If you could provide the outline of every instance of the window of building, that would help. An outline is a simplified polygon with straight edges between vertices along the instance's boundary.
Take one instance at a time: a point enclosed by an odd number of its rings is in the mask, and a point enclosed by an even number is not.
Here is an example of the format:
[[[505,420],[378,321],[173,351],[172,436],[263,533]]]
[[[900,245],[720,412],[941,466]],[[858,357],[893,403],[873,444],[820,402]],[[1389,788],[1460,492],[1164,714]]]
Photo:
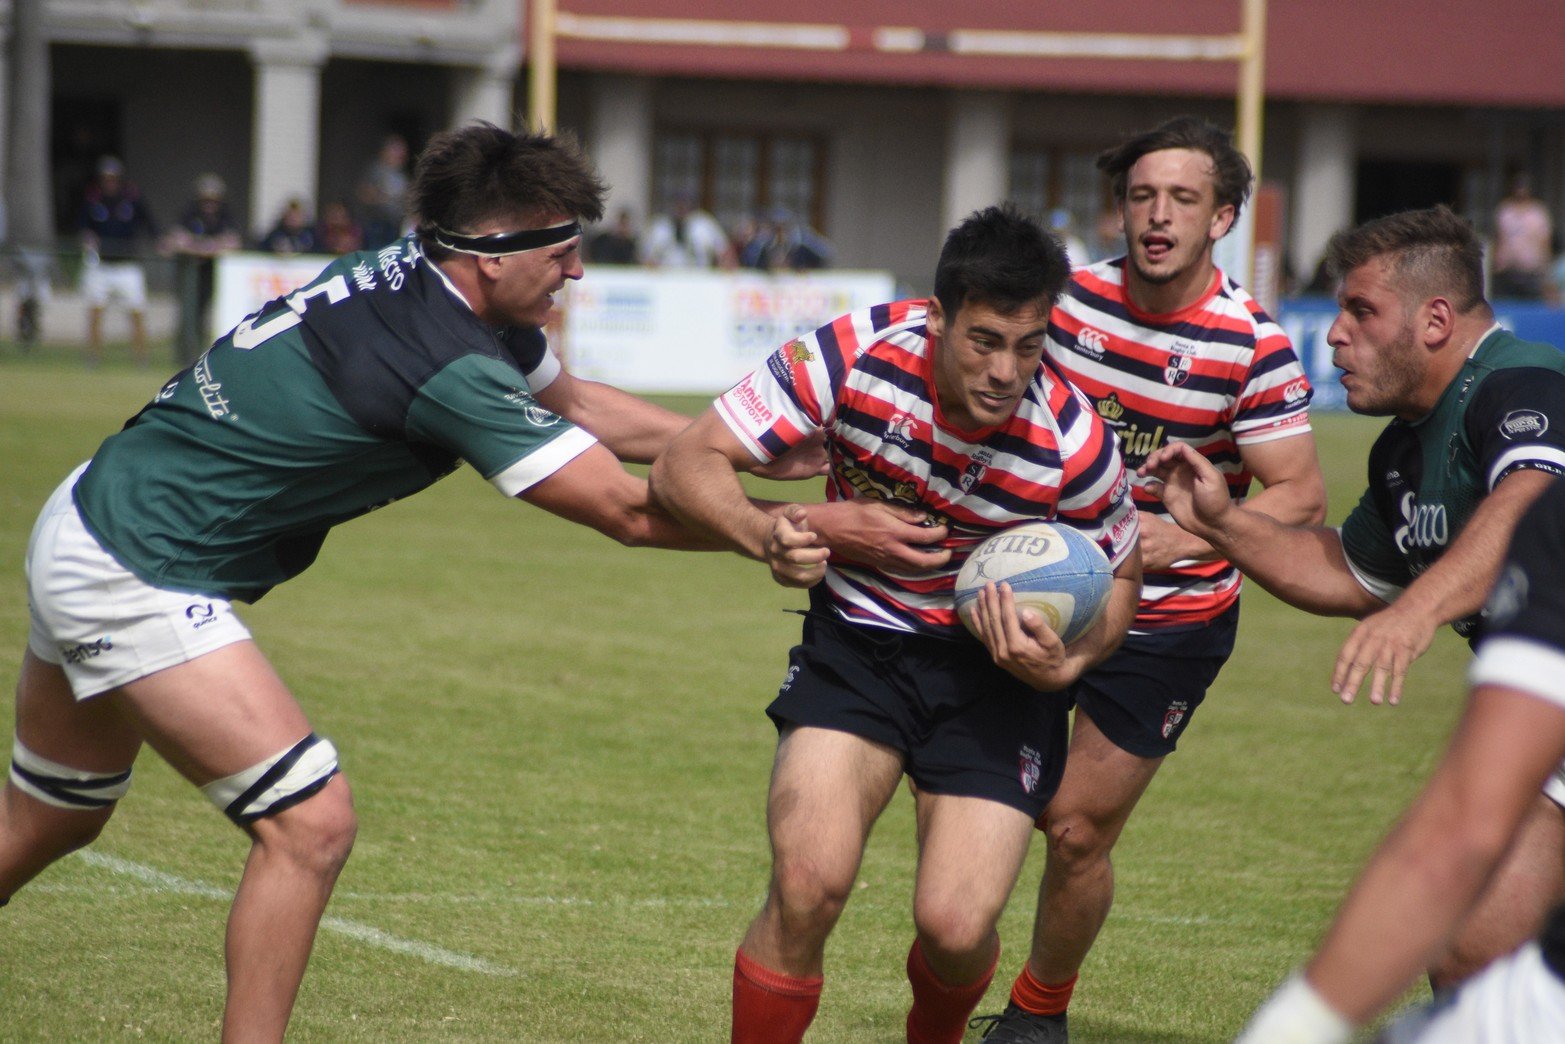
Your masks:
[[[666,212],[677,197],[685,194],[714,215],[731,231],[750,219],[784,207],[824,232],[824,143],[816,137],[794,134],[720,130],[665,130],[656,135],[652,207]]]
[[[1068,215],[1069,230],[1091,244],[1098,220],[1111,202],[1107,180],[1096,168],[1097,149],[1087,150],[1040,146],[1016,146],[1010,154],[1009,199],[1019,207],[1051,223],[1057,211]]]

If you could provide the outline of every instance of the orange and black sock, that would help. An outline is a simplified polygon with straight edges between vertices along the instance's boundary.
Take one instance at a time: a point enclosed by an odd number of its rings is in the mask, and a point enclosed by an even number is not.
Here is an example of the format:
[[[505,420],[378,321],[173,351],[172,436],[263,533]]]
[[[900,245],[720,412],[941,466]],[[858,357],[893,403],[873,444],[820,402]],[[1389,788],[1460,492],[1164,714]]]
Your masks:
[[[969,1018],[986,991],[993,977],[998,960],[998,955],[985,973],[972,983],[951,985],[940,980],[930,966],[916,938],[907,957],[907,975],[912,987],[913,1003],[906,1020],[906,1037],[909,1044],[956,1044],[961,1040]]]
[[[738,951],[733,975],[731,1044],[798,1044],[814,1017],[819,1004],[823,981],[820,977],[801,979],[766,968]]]

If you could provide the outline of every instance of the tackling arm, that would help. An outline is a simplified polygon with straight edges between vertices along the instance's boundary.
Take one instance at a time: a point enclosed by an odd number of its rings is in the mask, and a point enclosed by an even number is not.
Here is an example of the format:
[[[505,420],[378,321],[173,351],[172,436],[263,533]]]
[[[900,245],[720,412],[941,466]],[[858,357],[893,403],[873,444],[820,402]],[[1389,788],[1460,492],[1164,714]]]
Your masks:
[[[592,528],[628,546],[646,546],[693,550],[716,550],[724,546],[710,536],[685,528],[651,498],[648,482],[625,471],[617,458],[602,445],[596,443],[554,473],[518,494],[518,498],[566,519]]]
[[[1258,510],[1233,504],[1223,475],[1195,449],[1184,443],[1172,443],[1155,451],[1139,471],[1153,480],[1153,493],[1161,498],[1180,527],[1199,536],[1266,590],[1291,605],[1319,615],[1363,616],[1385,605],[1360,585],[1349,568],[1336,530],[1322,526],[1286,524]],[[1301,511],[1312,497],[1305,495],[1293,503]],[[1307,482],[1289,492],[1289,500],[1307,488]]]
[[[1287,526],[1314,526],[1324,521],[1326,507],[1326,495],[1313,437],[1305,433],[1270,441],[1239,446],[1239,452],[1244,464],[1262,487],[1260,492],[1246,499],[1243,510],[1259,512]],[[1210,542],[1159,517],[1144,512],[1141,519],[1141,539],[1144,568],[1163,569],[1183,560],[1211,560],[1222,557]]]
[[[689,418],[609,385],[576,377],[563,370],[548,386],[538,391],[535,396],[541,405],[591,433],[620,460],[639,463],[650,463],[689,422]]]
[[[828,552],[808,528],[805,509],[797,504],[774,505],[770,512],[747,499],[737,474],[754,459],[711,407],[685,430],[656,461],[649,478],[656,497],[676,518],[722,545],[769,564],[775,579],[786,586],[810,586],[821,579]]]

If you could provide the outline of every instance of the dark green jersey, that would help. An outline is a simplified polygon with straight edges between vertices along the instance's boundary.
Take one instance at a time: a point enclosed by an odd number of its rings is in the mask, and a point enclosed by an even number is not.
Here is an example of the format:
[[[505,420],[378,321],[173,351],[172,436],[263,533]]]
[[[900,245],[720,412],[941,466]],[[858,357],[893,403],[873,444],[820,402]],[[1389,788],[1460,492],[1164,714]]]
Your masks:
[[[1342,527],[1342,542],[1350,566],[1369,590],[1388,601],[1441,556],[1460,533],[1483,498],[1510,472],[1527,467],[1565,475],[1565,354],[1547,344],[1524,342],[1498,327],[1486,335],[1428,416],[1413,422],[1393,420],[1376,440],[1369,455],[1368,488]],[[1471,633],[1476,617],[1456,623],[1459,634]]]
[[[119,562],[153,585],[252,601],[311,564],[331,526],[427,487],[465,461],[510,496],[545,477],[591,445],[592,437],[536,403],[528,377],[544,385],[558,370],[539,329],[494,330],[479,320],[443,274],[408,237],[377,252],[351,254],[331,263],[310,285],[265,305],[164,386],[152,402],[103,443],[76,487],[76,502],[88,527]]]

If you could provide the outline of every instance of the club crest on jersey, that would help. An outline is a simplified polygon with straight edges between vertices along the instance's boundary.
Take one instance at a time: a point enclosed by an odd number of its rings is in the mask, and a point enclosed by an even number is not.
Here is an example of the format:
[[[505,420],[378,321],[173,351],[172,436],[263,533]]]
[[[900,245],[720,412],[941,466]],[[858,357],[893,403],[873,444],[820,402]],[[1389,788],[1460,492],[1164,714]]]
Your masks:
[[[1041,753],[1031,746],[1023,745],[1019,752],[1019,780],[1025,792],[1031,794],[1035,792],[1041,779],[1042,761]]]
[[[959,485],[964,493],[970,493],[979,482],[987,470],[987,466],[993,459],[994,451],[985,446],[973,454],[970,462],[959,479]]]
[[[796,339],[783,347],[782,352],[785,359],[791,364],[801,364],[813,361],[815,357],[804,342]]]
[[[1185,718],[1188,712],[1188,701],[1174,701],[1169,707],[1165,714],[1162,727],[1162,737],[1167,740]]]
[[[1192,366],[1191,356],[1180,354],[1170,355],[1164,369],[1164,380],[1168,385],[1177,387],[1182,385],[1188,380]]]
[[[1512,411],[1505,416],[1500,425],[1500,432],[1504,438],[1509,440],[1537,438],[1543,435],[1548,429],[1548,418],[1536,410],[1523,409]]]

